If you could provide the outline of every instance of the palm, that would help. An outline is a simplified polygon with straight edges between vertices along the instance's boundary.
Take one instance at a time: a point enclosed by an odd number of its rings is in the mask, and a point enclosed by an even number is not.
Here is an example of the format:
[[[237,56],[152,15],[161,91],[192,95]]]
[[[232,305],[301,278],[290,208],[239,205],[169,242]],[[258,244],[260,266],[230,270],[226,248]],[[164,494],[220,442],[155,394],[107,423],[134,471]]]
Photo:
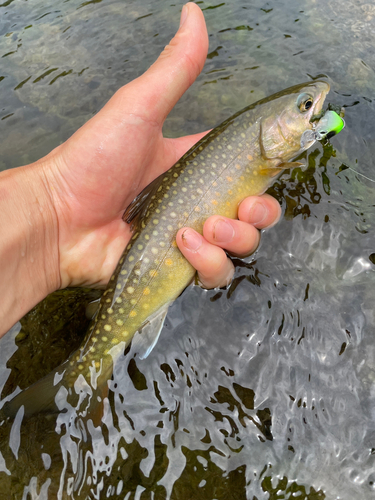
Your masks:
[[[134,197],[152,180],[175,163],[182,154],[203,135],[202,134],[178,139],[165,139],[162,135],[162,123],[150,115],[135,115],[132,109],[120,117],[118,116],[121,102],[129,89],[125,86],[109,102],[98,115],[91,120],[68,141],[59,148],[56,178],[58,187],[56,205],[64,208],[57,211],[59,218],[59,235],[60,255],[67,255],[70,260],[66,268],[66,273],[62,272],[62,286],[87,284],[101,286],[105,284],[130,236],[129,226],[122,221],[122,214]]]

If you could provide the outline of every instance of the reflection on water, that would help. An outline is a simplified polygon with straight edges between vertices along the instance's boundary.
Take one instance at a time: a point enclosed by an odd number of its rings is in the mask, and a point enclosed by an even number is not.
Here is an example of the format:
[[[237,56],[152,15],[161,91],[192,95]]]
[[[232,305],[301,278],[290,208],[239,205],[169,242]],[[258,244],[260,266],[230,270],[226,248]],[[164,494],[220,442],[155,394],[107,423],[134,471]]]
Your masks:
[[[104,412],[102,423],[85,419],[85,405],[90,394],[86,386],[76,383],[77,406],[57,415],[43,415],[27,420],[19,413],[14,421],[0,425],[0,499],[94,498],[133,499],[260,499],[297,498],[310,500],[372,498],[375,490],[375,376],[373,336],[375,326],[374,299],[374,255],[375,185],[345,167],[349,166],[373,179],[373,90],[371,32],[373,25],[372,9],[366,3],[335,2],[232,2],[202,2],[210,35],[209,59],[197,84],[184,97],[165,125],[168,136],[207,129],[255,99],[324,72],[332,81],[330,100],[346,107],[346,130],[323,149],[319,146],[306,155],[307,168],[284,175],[270,191],[282,204],[285,216],[277,226],[264,233],[257,253],[244,262],[237,261],[236,276],[228,290],[206,291],[191,286],[172,306],[159,342],[148,358],[142,361],[130,350],[117,362],[108,396],[101,405]],[[181,4],[106,1],[81,3],[73,0],[56,4],[7,2],[0,5],[1,105],[2,169],[39,157],[61,141],[100,108],[117,87],[141,73],[153,61],[177,27]],[[0,378],[4,396],[41,376],[40,359],[48,372],[79,340],[77,326],[59,326],[53,338],[48,329],[28,334],[31,322],[14,343],[17,330],[2,340]],[[68,330],[72,338],[61,345],[62,330]],[[60,393],[61,408],[66,404],[66,394]],[[352,43],[358,34],[365,44]]]

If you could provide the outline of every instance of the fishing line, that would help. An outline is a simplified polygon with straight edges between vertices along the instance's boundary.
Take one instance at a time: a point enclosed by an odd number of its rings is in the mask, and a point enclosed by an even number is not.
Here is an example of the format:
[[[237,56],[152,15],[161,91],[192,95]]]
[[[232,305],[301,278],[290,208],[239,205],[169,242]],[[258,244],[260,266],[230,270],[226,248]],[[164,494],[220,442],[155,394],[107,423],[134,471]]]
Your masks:
[[[355,173],[359,175],[372,182],[375,182],[375,180],[370,178],[363,174],[355,170],[349,166],[346,167],[351,170]]]

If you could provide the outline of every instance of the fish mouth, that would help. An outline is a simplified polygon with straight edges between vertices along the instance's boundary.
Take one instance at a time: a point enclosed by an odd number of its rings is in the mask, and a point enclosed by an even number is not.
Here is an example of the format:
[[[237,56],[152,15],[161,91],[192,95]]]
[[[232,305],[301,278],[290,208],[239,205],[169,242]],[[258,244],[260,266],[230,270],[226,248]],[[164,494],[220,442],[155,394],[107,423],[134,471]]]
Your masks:
[[[330,90],[330,84],[323,80],[319,80],[311,83],[310,86],[315,88],[324,87],[318,92],[314,107],[310,112],[310,118],[308,118],[308,124],[311,128],[307,127],[307,130],[313,130],[316,125],[314,122],[319,120],[324,114],[323,107],[326,97]],[[289,146],[293,146],[293,141],[289,140],[287,136],[284,134],[283,129],[281,122],[282,118],[282,115],[278,117],[276,121],[279,132],[284,140]],[[303,85],[308,85],[306,84],[300,84]]]
[[[330,87],[329,83],[324,81],[317,82],[319,86],[323,86],[327,87],[318,93],[317,101],[312,111],[311,109],[311,115],[309,121],[310,128],[306,129],[301,136],[300,145],[301,150],[305,150],[309,148],[317,139],[315,131],[316,126],[320,119],[325,114],[326,110],[323,110],[323,106],[327,95],[329,93]]]
[[[327,87],[318,94],[317,101],[311,114],[309,121],[310,128],[306,129],[303,133],[301,137],[300,146],[302,150],[308,149],[311,145],[315,143],[317,139],[317,135],[315,131],[316,126],[319,121],[325,113],[327,111],[322,109],[327,95],[330,89],[330,85],[326,82],[322,81],[318,83],[321,85],[323,84]]]

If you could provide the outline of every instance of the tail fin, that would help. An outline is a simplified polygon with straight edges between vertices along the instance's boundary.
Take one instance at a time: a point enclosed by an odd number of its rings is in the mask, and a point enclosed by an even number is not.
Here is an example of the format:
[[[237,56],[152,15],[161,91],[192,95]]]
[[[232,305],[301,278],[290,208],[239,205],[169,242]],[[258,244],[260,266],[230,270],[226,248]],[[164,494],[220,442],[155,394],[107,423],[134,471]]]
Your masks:
[[[71,388],[67,382],[66,377],[67,373],[64,369],[64,365],[61,366],[28,388],[18,394],[11,400],[6,402],[0,410],[0,425],[2,421],[14,420],[20,408],[24,407],[23,418],[29,418],[39,414],[50,415],[57,414],[61,412],[71,411],[78,412],[81,416],[85,415],[92,419],[95,425],[100,425],[103,414],[103,403],[108,395],[108,372],[93,386],[84,379],[83,375],[79,375]]]
[[[24,417],[29,417],[35,414],[42,413],[55,413],[59,411],[55,401],[55,397],[61,386],[61,377],[56,370],[18,394],[11,400],[6,402],[0,410],[0,420],[14,419],[22,405],[24,408]]]

